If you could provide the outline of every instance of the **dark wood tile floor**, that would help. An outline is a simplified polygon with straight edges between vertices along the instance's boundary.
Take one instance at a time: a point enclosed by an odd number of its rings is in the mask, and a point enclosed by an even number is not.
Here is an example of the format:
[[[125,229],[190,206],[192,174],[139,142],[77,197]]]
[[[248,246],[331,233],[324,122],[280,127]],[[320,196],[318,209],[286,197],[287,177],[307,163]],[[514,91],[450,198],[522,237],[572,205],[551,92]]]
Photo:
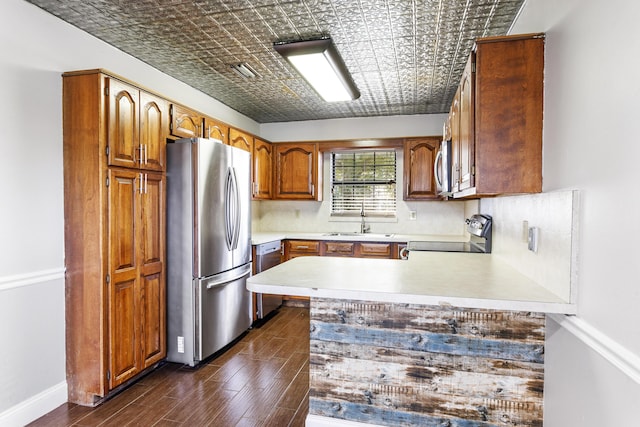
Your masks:
[[[282,307],[278,313],[266,323],[249,331],[236,345],[218,357],[196,369],[189,368],[179,364],[167,363],[94,409],[69,403],[62,405],[34,422],[30,426],[218,426],[303,426],[308,409],[309,371],[309,312],[307,308]]]

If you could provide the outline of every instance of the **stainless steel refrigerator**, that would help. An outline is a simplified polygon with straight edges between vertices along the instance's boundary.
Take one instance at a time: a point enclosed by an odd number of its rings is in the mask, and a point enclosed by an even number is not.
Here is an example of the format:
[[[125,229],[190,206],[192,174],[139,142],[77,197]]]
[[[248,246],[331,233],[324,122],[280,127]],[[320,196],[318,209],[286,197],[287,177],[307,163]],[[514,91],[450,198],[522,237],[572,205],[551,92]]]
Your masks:
[[[250,181],[251,167],[250,154],[240,149],[228,146],[217,140],[192,138],[180,140],[167,144],[167,299],[168,349],[167,360],[194,366],[231,342],[249,328],[252,322],[251,294],[246,288],[246,278],[251,274],[251,226]]]

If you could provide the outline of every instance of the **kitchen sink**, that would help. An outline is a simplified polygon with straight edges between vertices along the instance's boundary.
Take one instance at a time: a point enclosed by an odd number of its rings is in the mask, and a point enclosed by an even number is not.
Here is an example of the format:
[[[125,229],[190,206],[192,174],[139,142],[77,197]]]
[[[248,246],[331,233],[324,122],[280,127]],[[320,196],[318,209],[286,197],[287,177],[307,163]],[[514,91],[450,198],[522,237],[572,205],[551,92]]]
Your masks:
[[[324,233],[324,236],[348,237],[353,237],[369,239],[385,238],[389,238],[394,236],[394,234],[383,234],[371,233],[349,232],[330,232],[328,233]]]

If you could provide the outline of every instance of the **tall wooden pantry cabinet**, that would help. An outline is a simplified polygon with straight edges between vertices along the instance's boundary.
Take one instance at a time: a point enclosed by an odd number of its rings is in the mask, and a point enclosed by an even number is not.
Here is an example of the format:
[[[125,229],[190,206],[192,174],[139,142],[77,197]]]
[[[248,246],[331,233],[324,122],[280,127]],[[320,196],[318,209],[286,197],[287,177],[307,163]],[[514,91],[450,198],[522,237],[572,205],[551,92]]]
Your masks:
[[[67,377],[69,401],[80,405],[94,406],[119,387],[159,362],[166,357],[165,246],[165,156],[166,140],[169,129],[169,103],[165,100],[101,70],[64,73],[63,80],[64,185],[65,231],[65,260]]]

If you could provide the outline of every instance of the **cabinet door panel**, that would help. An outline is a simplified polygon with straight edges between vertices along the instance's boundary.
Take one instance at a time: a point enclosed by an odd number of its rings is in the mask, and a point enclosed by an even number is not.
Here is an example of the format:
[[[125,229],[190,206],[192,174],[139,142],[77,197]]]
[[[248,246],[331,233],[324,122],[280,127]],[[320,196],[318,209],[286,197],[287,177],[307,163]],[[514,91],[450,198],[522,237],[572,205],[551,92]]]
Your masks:
[[[473,174],[475,142],[474,139],[474,104],[475,100],[474,91],[474,75],[472,71],[475,60],[475,56],[472,52],[466,65],[460,84],[460,103],[459,126],[459,190],[463,190],[474,186],[474,178]]]
[[[437,191],[434,174],[434,166],[435,158],[439,145],[439,139],[434,137],[432,138],[410,139],[405,141],[404,150],[404,200],[425,200],[437,198]]]
[[[162,171],[165,169],[165,157],[167,133],[169,118],[169,109],[167,101],[163,99],[142,91],[140,94],[140,103],[141,107],[140,116],[140,143],[142,150],[141,154],[142,160],[142,169]]]
[[[229,131],[229,127],[223,123],[213,119],[209,117],[204,117],[204,132],[203,137],[213,139],[219,140],[226,144],[229,142],[228,137]]]
[[[330,256],[354,256],[356,243],[350,242],[324,242],[324,248],[323,255]]]
[[[359,256],[365,258],[371,257],[392,258],[392,243],[371,243],[361,242],[360,247]]]
[[[229,131],[229,145],[239,148],[252,153],[253,149],[253,137],[250,135],[236,129],[232,128]]]
[[[268,200],[272,198],[272,182],[273,160],[273,146],[269,143],[258,139],[254,139],[253,156],[253,164],[254,168],[253,175],[253,199]]]
[[[109,297],[109,308],[110,349],[109,353],[111,377],[110,382],[110,388],[112,389],[135,375],[138,371],[139,345],[137,341],[139,320],[137,302],[138,296],[137,281],[133,279],[120,282],[111,282]]]
[[[158,272],[160,273],[147,275],[142,278],[142,296],[141,300],[142,322],[142,334],[143,352],[142,359],[143,363],[142,370],[156,363],[166,356],[166,351],[165,338],[166,332],[164,311],[165,301],[165,290],[163,272]]]
[[[452,153],[452,176],[451,178],[453,191],[459,191],[460,169],[460,164],[459,162],[460,156],[460,88],[459,86],[452,102],[449,117],[451,135]]]
[[[109,150],[108,161],[109,165],[121,166],[130,168],[139,167],[140,153],[138,118],[138,106],[139,92],[137,88],[107,77],[106,82],[109,94],[108,111],[108,138],[107,145]]]
[[[161,263],[164,257],[164,240],[162,237],[164,233],[165,217],[164,189],[165,179],[161,174],[148,173],[144,175],[143,192],[141,199],[141,219],[140,224],[142,233],[141,240],[141,263],[144,269],[154,264]]]
[[[136,225],[138,221],[138,205],[140,186],[140,174],[134,171],[109,169],[109,176],[109,261],[109,281],[108,302],[109,312],[108,321],[110,341],[108,358],[110,373],[109,389],[113,388],[130,378],[138,372],[139,361],[138,323],[139,316],[137,312],[138,284],[138,262],[136,244],[138,239]]]
[[[138,212],[137,201],[139,196],[140,174],[133,171],[109,170],[109,241],[110,255],[109,262],[111,275],[124,274],[137,268],[136,251],[136,225]]]
[[[165,342],[166,328],[164,309],[166,302],[165,272],[163,263],[165,251],[164,241],[165,217],[165,200],[164,193],[165,178],[160,174],[148,173],[145,178],[144,189],[141,199],[141,248],[140,252],[141,266],[141,281],[142,293],[141,297],[142,305],[142,354],[143,369],[157,362],[166,355],[166,346]]]
[[[171,135],[182,138],[202,137],[202,128],[203,118],[198,113],[178,104],[172,104],[171,109]]]
[[[275,155],[276,181],[276,191],[275,198],[284,199],[298,199],[315,200],[315,177],[317,172],[315,163],[317,158],[317,149],[315,144],[276,144]]]

